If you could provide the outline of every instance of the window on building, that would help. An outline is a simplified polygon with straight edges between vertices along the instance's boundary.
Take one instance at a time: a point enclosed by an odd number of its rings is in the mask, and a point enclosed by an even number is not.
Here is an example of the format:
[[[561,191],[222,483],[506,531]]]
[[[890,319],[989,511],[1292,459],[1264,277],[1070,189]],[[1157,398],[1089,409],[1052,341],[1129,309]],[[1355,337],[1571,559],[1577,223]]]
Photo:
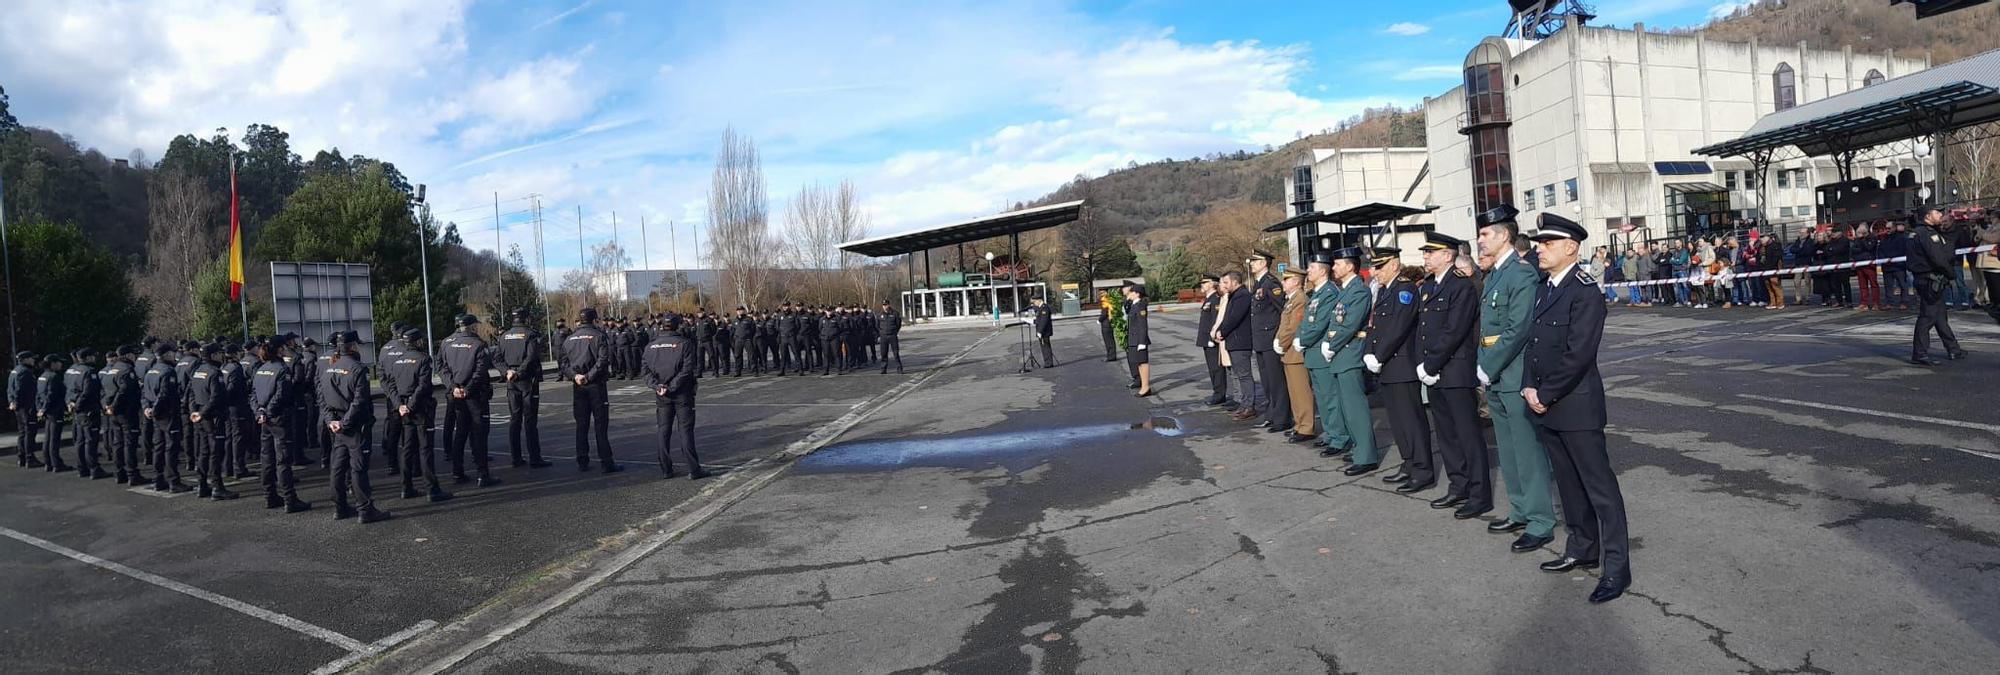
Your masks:
[[[1746,190],[1753,190],[1757,189],[1757,176],[1755,172],[1749,171],[1742,172],[1743,180],[1743,188]]]
[[[1641,229],[1646,228],[1646,217],[1642,216],[1634,216],[1629,219],[1631,224],[1634,228]]]
[[[1864,87],[1875,85],[1885,80],[1885,76],[1878,70],[1870,69],[1864,77],[1863,84]]]
[[[1811,187],[1807,181],[1806,173],[1804,169],[1795,169],[1793,179],[1794,186],[1800,189],[1808,189]]]
[[[1536,208],[1536,204],[1535,193],[1533,189],[1523,190],[1523,209],[1532,210]]]
[[[1506,82],[1503,65],[1508,55],[1497,45],[1485,44],[1474,50],[1464,63],[1464,88],[1466,99],[1466,114],[1461,132],[1467,135],[1475,212],[1482,212],[1501,205],[1510,204],[1512,199],[1511,158],[1508,135],[1509,119],[1505,96]]]
[[[1565,181],[1565,188],[1566,202],[1576,202],[1579,198],[1579,188],[1578,179],[1572,178]]]
[[[1555,188],[1554,184],[1548,184],[1543,187],[1543,203],[1549,206],[1554,206],[1556,203],[1555,192]]]
[[[1804,217],[1812,215],[1812,206],[1801,206],[1796,208],[1796,213],[1800,216]]]
[[[1793,217],[1794,213],[1793,207],[1779,207],[1779,216],[1782,218],[1788,218]]]
[[[1313,183],[1312,168],[1310,163],[1303,163],[1294,167],[1293,186],[1293,215],[1302,215],[1314,211],[1315,201]]]
[[[1796,106],[1796,95],[1795,72],[1787,63],[1780,63],[1773,74],[1774,109],[1780,111]]]
[[[1727,190],[1736,190],[1738,186],[1737,172],[1733,171],[1724,171],[1724,185]]]
[[[1789,188],[1791,172],[1788,170],[1780,170],[1777,174],[1777,178],[1776,187],[1782,189]]]

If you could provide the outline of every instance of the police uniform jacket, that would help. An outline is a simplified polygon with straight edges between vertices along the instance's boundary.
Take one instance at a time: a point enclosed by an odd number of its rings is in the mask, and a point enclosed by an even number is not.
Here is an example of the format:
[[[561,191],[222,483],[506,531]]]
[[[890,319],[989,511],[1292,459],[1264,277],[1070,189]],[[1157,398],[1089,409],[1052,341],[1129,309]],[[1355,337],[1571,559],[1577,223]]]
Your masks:
[[[146,410],[152,410],[154,418],[162,420],[172,420],[181,407],[182,393],[175,365],[164,360],[157,360],[153,367],[144,373],[141,390],[142,413]]]
[[[754,320],[746,316],[737,317],[731,324],[731,337],[736,344],[744,344],[756,337],[757,328]]]
[[[1126,314],[1127,326],[1127,338],[1126,342],[1128,350],[1136,350],[1143,345],[1150,352],[1150,341],[1148,327],[1148,313],[1147,302],[1143,299],[1129,303]]]
[[[98,405],[102,400],[103,389],[95,367],[84,363],[78,363],[69,367],[65,372],[65,384],[67,391],[67,399],[80,415],[95,415],[102,414],[102,406]]]
[[[1033,309],[1034,315],[1033,321],[1035,333],[1040,337],[1046,338],[1052,336],[1053,321],[1051,313],[1047,307],[1043,307]]]
[[[1230,293],[1219,312],[1216,330],[1220,332],[1223,339],[1222,348],[1228,351],[1248,351],[1252,349],[1252,335],[1254,331],[1249,319],[1251,308],[1251,295],[1247,288],[1239,288],[1234,292]]]
[[[281,361],[267,361],[258,365],[251,375],[251,405],[254,415],[265,418],[266,425],[282,425],[284,416],[294,403],[291,367]]]
[[[133,372],[137,375],[141,375],[151,369],[154,363],[158,361],[157,353],[152,351],[143,351],[135,357]]]
[[[36,393],[35,410],[52,418],[61,418],[65,413],[65,396],[62,373],[44,370],[38,377],[36,383]]]
[[[900,316],[893,311],[879,313],[875,319],[877,335],[884,338],[895,337],[899,334],[901,324]]]
[[[700,321],[695,322],[697,339],[703,343],[711,343],[715,340],[716,329],[715,322],[711,319],[707,317],[703,317]]]
[[[841,331],[841,324],[837,317],[830,316],[822,317],[819,326],[818,336],[823,340],[837,339]]]
[[[321,371],[317,389],[322,413],[324,420],[341,422],[344,433],[359,426],[373,421],[373,407],[367,369],[357,358],[334,352],[334,361]]]
[[[1521,388],[1522,363],[1519,357],[1527,341],[1529,313],[1533,308],[1538,286],[1542,285],[1539,274],[1519,254],[1509,253],[1506,261],[1498,265],[1486,278],[1479,310],[1480,338],[1477,361],[1492,383],[1492,391],[1515,392]]]
[[[584,324],[576,329],[564,340],[562,352],[564,361],[562,365],[564,378],[573,383],[576,375],[584,375],[586,386],[605,382],[609,377],[608,351],[609,345],[605,332],[593,324]]]
[[[1951,237],[1927,226],[1919,226],[1911,231],[1911,241],[1907,262],[1908,270],[1922,282],[1927,275],[1951,276],[1957,259]]]
[[[440,345],[441,355],[439,369],[447,386],[466,389],[468,398],[478,397],[483,398],[491,396],[492,390],[488,372],[492,367],[491,356],[484,342],[468,328],[453,334]]]
[[[1274,274],[1267,272],[1256,281],[1251,293],[1251,314],[1253,349],[1260,353],[1270,351],[1277,336],[1285,304],[1282,286]]]
[[[1197,329],[1196,344],[1205,349],[1219,348],[1219,345],[1212,343],[1210,335],[1215,330],[1217,318],[1217,311],[1220,303],[1221,295],[1217,292],[1211,292],[1205,296],[1199,310],[1197,322]]]
[[[501,334],[498,347],[499,359],[504,368],[516,371],[516,381],[531,382],[540,382],[543,376],[542,364],[546,347],[539,332],[527,326],[514,326]]]
[[[193,370],[187,385],[187,396],[191,413],[199,413],[204,421],[213,421],[222,410],[226,400],[226,386],[223,382],[223,375],[219,366],[205,361]]]
[[[696,393],[696,376],[698,371],[694,346],[688,339],[677,334],[667,334],[654,340],[647,346],[642,362],[643,373],[648,386],[656,392],[664,387],[670,397],[693,397]]]
[[[227,412],[235,414],[247,414],[250,408],[249,403],[250,398],[248,372],[239,361],[226,361],[219,366],[224,394],[224,406]]]
[[[389,407],[392,412],[399,410],[401,406],[408,406],[414,411],[432,411],[436,408],[435,387],[432,382],[433,360],[426,352],[412,349],[404,351],[393,361],[384,361],[385,376],[384,382],[394,382],[395,392],[390,396]]]
[[[1379,381],[1384,384],[1418,382],[1415,370],[1420,356],[1417,334],[1419,284],[1403,279],[1394,279],[1374,299],[1367,349],[1381,365]]]
[[[175,379],[180,386],[182,395],[180,399],[182,413],[192,411],[192,374],[204,363],[197,354],[184,355],[181,360],[174,365]]]
[[[777,333],[782,341],[789,342],[797,333],[800,326],[798,318],[795,314],[788,312],[779,317],[777,321]],[[648,347],[650,350],[651,346],[649,343]]]
[[[140,387],[133,363],[122,360],[113,360],[99,373],[101,397],[101,406],[109,410],[110,414],[129,420],[138,418],[140,408]]]
[[[1523,387],[1536,389],[1538,399],[1548,408],[1548,412],[1533,416],[1546,428],[1559,431],[1576,431],[1602,429],[1606,423],[1605,395],[1597,363],[1606,312],[1605,297],[1593,278],[1580,265],[1574,267],[1552,287],[1541,282],[1531,328]]]
[[[1453,270],[1444,274],[1442,280],[1430,279],[1420,293],[1418,332],[1421,353],[1420,360],[1425,372],[1439,378],[1438,388],[1472,388],[1478,386],[1476,374],[1476,342],[1473,338],[1477,316],[1476,292],[1470,279]]]
[[[23,364],[16,364],[10,374],[8,382],[8,401],[16,408],[21,411],[32,411],[37,397],[36,385],[39,369],[29,367]]]
[[[1326,335],[1323,342],[1333,348],[1334,356],[1327,364],[1336,371],[1346,371],[1364,367],[1362,356],[1366,350],[1366,328],[1371,294],[1367,283],[1356,275],[1348,279],[1346,285],[1340,285],[1331,310]]]
[[[408,349],[408,343],[401,338],[393,338],[385,343],[377,353],[378,361],[385,369]],[[381,383],[385,396],[393,397],[396,391],[393,380],[385,375],[381,379]]]

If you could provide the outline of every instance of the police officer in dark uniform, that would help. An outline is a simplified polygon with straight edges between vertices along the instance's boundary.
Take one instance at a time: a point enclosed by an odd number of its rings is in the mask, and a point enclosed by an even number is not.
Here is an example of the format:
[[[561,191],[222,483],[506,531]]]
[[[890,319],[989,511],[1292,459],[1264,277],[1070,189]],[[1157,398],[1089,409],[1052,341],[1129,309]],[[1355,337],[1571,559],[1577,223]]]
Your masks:
[[[204,344],[191,340],[181,341],[177,364],[175,365],[176,379],[181,388],[181,410],[179,411],[181,424],[176,431],[182,438],[182,446],[184,450],[185,467],[188,472],[196,472],[199,457],[198,447],[192,435],[195,431],[195,425],[187,422],[188,416],[192,409],[191,378],[194,371],[206,362],[203,351]]]
[[[1116,341],[1110,317],[1113,303],[1109,293],[1105,292],[1100,300],[1100,313],[1097,318],[1100,330],[1100,334],[1105,350],[1105,362],[1112,362],[1117,360],[1116,347]]]
[[[360,336],[351,330],[333,335],[327,347],[332,360],[320,372],[317,385],[322,424],[331,437],[329,462],[336,520],[360,516],[360,522],[366,524],[389,519],[393,514],[375,508],[368,473],[368,464],[372,449],[373,408],[367,367],[361,363],[358,351]]]
[[[557,362],[558,373],[563,370],[566,356],[561,346],[565,344],[572,331],[566,324],[566,320],[559,318],[555,321],[553,338],[550,344],[550,350]]]
[[[435,437],[432,428],[436,415],[436,398],[432,377],[435,365],[419,330],[412,328],[405,331],[407,347],[392,361],[383,361],[384,379],[395,381],[395,394],[387,398],[389,415],[403,418],[401,447],[403,452],[402,499],[412,499],[426,494],[415,489],[415,480],[420,472],[426,482],[430,502],[440,502],[453,498],[441,486],[437,471]]]
[[[640,360],[646,344],[650,341],[651,337],[643,319],[631,322],[628,327],[630,335],[626,345],[627,360],[630,378],[635,379],[640,377],[641,364]]]
[[[1280,348],[1275,344],[1285,305],[1284,291],[1271,266],[1275,258],[1269,251],[1255,250],[1246,261],[1252,276],[1250,317],[1252,328],[1252,345],[1260,382],[1263,386],[1267,406],[1265,418],[1257,425],[1274,433],[1284,433],[1294,427]]]
[[[1948,358],[1961,360],[1967,354],[1960,346],[1949,323],[1945,303],[1945,294],[1954,282],[1958,258],[1954,244],[1953,224],[1938,208],[1925,209],[1922,223],[1911,231],[1907,267],[1913,278],[1920,303],[1909,363],[1922,366],[1937,366],[1940,362],[1929,356],[1930,332],[1936,331],[1946,350]]]
[[[153,487],[155,491],[179,493],[192,490],[181,479],[183,405],[184,396],[176,362],[177,352],[173,343],[165,342],[158,347],[153,367],[142,374],[141,404],[146,445],[155,473]]]
[[[322,391],[318,384],[325,378],[325,370],[341,358],[341,351],[345,348],[341,345],[342,335],[339,331],[329,334],[323,349],[324,353],[318,354],[315,361],[314,378],[315,399]],[[320,460],[321,468],[330,469],[333,449],[333,440],[331,431],[324,418],[324,402],[316,403],[318,415],[316,426],[319,445],[323,451]]]
[[[286,428],[289,435],[286,447],[286,461],[295,466],[309,466],[310,462],[305,455],[305,448],[312,438],[317,438],[312,421],[317,409],[313,401],[316,394],[316,386],[313,374],[314,361],[307,353],[307,347],[296,333],[288,333],[281,337],[281,359],[286,365],[292,389],[290,398],[291,404],[286,407]]]
[[[614,461],[608,440],[609,412],[607,381],[609,377],[608,342],[604,331],[597,327],[597,314],[595,308],[584,308],[579,313],[579,323],[576,329],[564,342],[565,364],[563,374],[570,383],[573,391],[572,412],[576,427],[574,444],[579,469],[590,469],[589,441],[593,434],[596,439],[596,451],[606,474],[624,470]]]
[[[778,351],[778,372],[780,376],[795,372],[802,373],[802,365],[797,363],[796,340],[799,324],[798,318],[790,302],[784,302],[776,319],[776,347]]]
[[[749,352],[754,350],[755,325],[748,316],[744,307],[739,306],[728,322],[728,347],[726,356],[729,360],[730,377],[742,377],[751,359]]]
[[[295,436],[288,427],[293,416],[288,413],[298,403],[293,380],[293,366],[284,360],[284,337],[261,342],[254,350],[260,361],[250,376],[250,406],[257,430],[261,460],[261,484],[265,491],[267,509],[284,508],[288,514],[309,510],[312,506],[297,496],[296,481],[290,457]]]
[[[1539,244],[1539,267],[1549,275],[1537,293],[1520,395],[1528,405],[1539,438],[1548,455],[1561,502],[1567,535],[1564,556],[1540,566],[1542,570],[1559,573],[1602,565],[1599,583],[1589,596],[1590,603],[1603,603],[1621,596],[1630,585],[1629,544],[1624,501],[1606,451],[1604,428],[1607,420],[1604,390],[1597,363],[1606,314],[1605,294],[1578,261],[1587,232],[1581,225],[1561,217],[1542,213],[1533,239]]]
[[[1428,277],[1421,287],[1417,333],[1421,352],[1415,372],[1420,382],[1429,387],[1442,459],[1449,483],[1447,494],[1430,503],[1436,509],[1458,508],[1452,515],[1459,520],[1470,519],[1489,512],[1493,506],[1490,464],[1477,416],[1476,338],[1478,297],[1472,281],[1453,266],[1465,241],[1432,231],[1422,247]]]
[[[547,347],[542,335],[532,327],[532,312],[525,308],[516,308],[512,314],[512,326],[499,337],[499,358],[507,386],[509,448],[513,466],[546,467],[552,465],[542,458],[538,425],[540,384],[543,378],[542,362],[546,355]],[[524,443],[526,448],[525,460],[523,454]]]
[[[842,323],[831,309],[822,310],[818,330],[821,371],[822,376],[845,371],[844,364],[840,353]]]
[[[142,467],[144,452],[139,442],[140,424],[140,387],[133,358],[139,350],[136,346],[128,345],[118,349],[115,355],[99,373],[100,387],[100,405],[106,417],[106,437],[113,457],[117,483],[135,486],[146,484]]]
[[[695,344],[674,330],[680,323],[680,316],[669,315],[666,320],[669,328],[647,346],[642,365],[644,380],[656,396],[656,426],[659,439],[659,463],[663,477],[672,478],[674,474],[671,450],[678,444],[691,479],[698,480],[708,475],[701,466],[694,443],[694,437],[697,357]]]
[[[102,404],[102,388],[95,364],[97,351],[88,347],[77,350],[74,363],[64,373],[67,407],[77,427],[76,438],[77,469],[82,477],[95,480],[113,476],[101,468],[100,457],[103,450],[104,411]]]
[[[700,374],[720,376],[720,363],[719,344],[717,340],[717,326],[712,315],[704,308],[698,308],[695,324],[695,331],[700,353]]]
[[[1397,484],[1397,492],[1412,493],[1431,488],[1435,483],[1435,467],[1431,447],[1431,426],[1415,371],[1420,356],[1417,329],[1420,269],[1403,267],[1398,247],[1378,247],[1370,253],[1376,280],[1382,282],[1371,309],[1364,366],[1378,377],[1390,429],[1403,461],[1397,471],[1383,478],[1384,482]]]
[[[1042,359],[1042,367],[1046,368],[1055,366],[1052,348],[1053,317],[1049,307],[1043,299],[1037,298],[1032,301],[1033,325]]]
[[[887,374],[890,358],[894,359],[898,375],[904,373],[904,367],[900,355],[900,343],[899,334],[902,321],[900,315],[885,301],[876,317],[876,323],[880,344],[879,351],[882,362],[881,374]]]
[[[1143,285],[1127,282],[1123,288],[1126,299],[1127,338],[1126,357],[1134,382],[1127,387],[1137,389],[1136,395],[1142,397],[1151,396],[1149,356],[1149,333],[1148,329],[1149,311],[1144,297],[1145,289]]]
[[[41,369],[35,355],[27,350],[15,353],[14,364],[8,379],[8,405],[17,422],[17,465],[26,468],[39,468],[43,466],[36,454],[39,426],[39,420],[35,405],[37,394],[36,386]]]
[[[401,426],[403,420],[400,416],[391,414],[382,419],[383,434],[382,443],[384,461],[389,475],[396,475],[400,472],[401,442],[404,436]],[[401,321],[391,323],[389,337],[376,352],[378,366],[384,368],[398,360],[409,345],[401,336],[410,327]],[[395,380],[385,374],[379,378],[385,400],[394,400],[398,394]]]
[[[190,406],[188,418],[192,425],[185,435],[192,441],[196,459],[197,497],[224,501],[239,497],[224,486],[226,465],[225,431],[228,389],[223,377],[221,367],[225,352],[220,344],[211,343],[200,348],[201,361],[192,372],[187,387],[187,396]]]
[[[255,425],[250,412],[249,374],[251,369],[243,367],[240,343],[224,341],[221,345],[223,349],[221,362],[219,366],[225,391],[223,409],[224,419],[219,420],[224,438],[221,475],[245,479],[254,477],[248,467],[250,457],[258,451]]]
[[[458,418],[457,428],[446,437],[454,476],[458,483],[470,481],[464,470],[464,456],[466,444],[470,440],[474,464],[477,470],[479,488],[500,484],[490,473],[487,442],[490,429],[490,402],[492,394],[489,371],[492,366],[486,344],[473,330],[480,321],[472,313],[459,316],[460,330],[448,337],[440,346],[442,353],[436,364],[447,393],[447,403]]]
[[[43,435],[42,446],[44,469],[49,472],[63,472],[73,469],[62,461],[61,449],[63,433],[67,412],[63,379],[64,363],[61,354],[50,354],[42,360],[43,371],[37,378],[35,387],[36,393],[35,408]]]
[[[1219,279],[1213,275],[1202,275],[1197,290],[1204,297],[1198,310],[1196,344],[1200,346],[1204,358],[1205,370],[1213,394],[1204,401],[1211,406],[1235,406],[1228,395],[1227,382],[1227,372],[1221,364],[1221,345],[1212,336],[1216,326],[1220,304],[1222,297],[1219,291]]]

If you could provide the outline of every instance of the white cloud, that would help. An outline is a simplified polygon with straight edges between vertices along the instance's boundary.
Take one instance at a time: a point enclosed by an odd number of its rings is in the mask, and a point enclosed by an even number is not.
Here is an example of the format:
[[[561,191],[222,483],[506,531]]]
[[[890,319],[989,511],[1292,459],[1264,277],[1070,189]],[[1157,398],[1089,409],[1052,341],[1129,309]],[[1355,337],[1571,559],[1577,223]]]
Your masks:
[[[459,142],[466,148],[483,147],[497,141],[550,130],[557,125],[574,121],[595,107],[596,94],[576,80],[581,59],[549,57],[533,62],[521,64],[502,75],[485,77],[473,85],[465,96],[466,112],[486,119],[460,134]]]
[[[1406,68],[1398,71],[1391,77],[1398,81],[1417,81],[1455,79],[1463,77],[1463,67],[1451,65],[1428,65]]]
[[[1389,25],[1383,32],[1390,35],[1403,36],[1415,36],[1422,35],[1430,31],[1430,27],[1426,25],[1412,22],[1400,22]]]
[[[1707,12],[1707,19],[1714,20],[1726,18],[1738,10],[1744,9],[1753,4],[1753,0],[1726,0],[1709,8]]]

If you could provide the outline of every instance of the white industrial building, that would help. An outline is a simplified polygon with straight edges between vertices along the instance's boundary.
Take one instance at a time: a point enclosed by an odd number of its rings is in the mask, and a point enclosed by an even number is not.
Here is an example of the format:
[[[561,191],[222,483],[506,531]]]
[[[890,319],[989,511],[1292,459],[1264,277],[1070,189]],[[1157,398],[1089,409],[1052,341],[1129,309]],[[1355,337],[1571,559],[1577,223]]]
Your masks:
[[[1738,137],[1763,115],[1928,68],[1928,57],[1782,46],[1715,42],[1701,35],[1576,26],[1533,40],[1488,37],[1464,57],[1464,84],[1426,100],[1426,164],[1410,170],[1417,149],[1316,150],[1287,176],[1288,214],[1338,210],[1341,204],[1371,199],[1401,201],[1412,181],[1419,186],[1407,201],[1434,206],[1435,229],[1467,239],[1473,236],[1475,213],[1502,203],[1515,205],[1529,219],[1546,210],[1584,223],[1598,242],[1611,230],[1642,239],[1676,236],[1759,216],[1757,179],[1748,160],[1710,160],[1690,153],[1695,148]],[[1764,218],[1772,222],[1812,220],[1813,186],[1838,181],[1831,159],[1775,162],[1766,177]],[[1923,158],[1905,155],[1862,159],[1854,175],[1883,175],[1906,167],[1925,171]],[[1298,188],[1309,170],[1310,195]]]
[[[1284,182],[1288,217],[1316,212],[1333,214],[1358,205],[1372,203],[1397,203],[1426,204],[1435,203],[1426,170],[1429,154],[1426,148],[1416,147],[1309,149],[1302,153]],[[1421,242],[1422,233],[1434,226],[1433,214],[1420,214],[1394,222],[1395,229],[1411,239],[1403,243],[1412,246]],[[1338,226],[1320,229],[1324,233],[1339,233]]]

